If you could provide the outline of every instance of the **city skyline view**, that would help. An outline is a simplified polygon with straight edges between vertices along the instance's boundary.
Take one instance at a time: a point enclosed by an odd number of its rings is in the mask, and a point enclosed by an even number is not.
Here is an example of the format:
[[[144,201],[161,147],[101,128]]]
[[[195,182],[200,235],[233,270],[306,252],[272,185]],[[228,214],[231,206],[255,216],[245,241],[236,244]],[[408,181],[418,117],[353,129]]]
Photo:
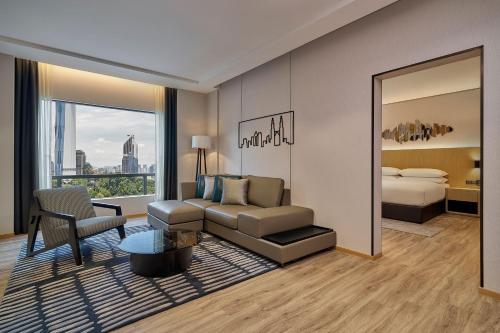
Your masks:
[[[74,130],[69,121],[66,125],[65,131],[75,131],[74,136],[69,133],[75,142],[70,145],[66,144],[64,155],[66,155],[66,149],[72,149],[71,145],[77,150],[82,150],[86,156],[86,162],[91,164],[95,168],[101,168],[121,166],[123,155],[123,145],[128,139],[130,135],[133,135],[137,144],[137,151],[138,163],[140,166],[147,165],[148,167],[156,163],[155,150],[155,118],[154,114],[145,112],[138,112],[101,107],[69,103],[64,104],[70,104],[74,111]],[[55,127],[55,113],[52,118]],[[53,110],[56,110],[54,102]],[[55,153],[51,157],[54,160]]]

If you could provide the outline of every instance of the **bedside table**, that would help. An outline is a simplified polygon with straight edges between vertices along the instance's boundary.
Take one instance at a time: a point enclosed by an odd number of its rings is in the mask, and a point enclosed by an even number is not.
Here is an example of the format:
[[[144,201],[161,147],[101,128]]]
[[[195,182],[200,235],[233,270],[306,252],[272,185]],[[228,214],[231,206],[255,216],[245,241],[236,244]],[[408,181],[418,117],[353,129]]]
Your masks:
[[[446,212],[466,215],[480,217],[480,188],[462,188],[450,187],[446,189]]]

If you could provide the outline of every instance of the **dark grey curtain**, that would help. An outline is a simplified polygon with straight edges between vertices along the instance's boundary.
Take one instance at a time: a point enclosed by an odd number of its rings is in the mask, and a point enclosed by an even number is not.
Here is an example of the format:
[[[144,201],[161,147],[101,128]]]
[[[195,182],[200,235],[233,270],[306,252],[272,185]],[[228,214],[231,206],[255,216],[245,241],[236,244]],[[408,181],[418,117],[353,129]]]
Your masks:
[[[165,133],[164,156],[164,200],[172,200],[177,199],[177,122],[177,89],[169,88],[165,88]]]
[[[36,187],[37,181],[37,134],[38,112],[38,66],[37,62],[20,59],[16,59],[15,64],[15,104],[14,127],[14,230],[16,234],[27,233],[30,216],[30,210],[33,200],[33,192]]]

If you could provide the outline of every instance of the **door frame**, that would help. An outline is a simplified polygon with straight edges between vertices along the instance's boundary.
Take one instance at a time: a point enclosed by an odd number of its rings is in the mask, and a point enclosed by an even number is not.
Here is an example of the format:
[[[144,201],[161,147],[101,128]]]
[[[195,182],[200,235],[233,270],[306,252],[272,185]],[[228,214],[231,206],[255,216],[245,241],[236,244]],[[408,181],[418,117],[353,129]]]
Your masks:
[[[480,57],[480,162],[480,227],[480,287],[484,286],[483,230],[484,192],[483,182],[484,178],[484,72],[484,45],[430,59],[372,75],[372,103],[371,126],[372,133],[371,148],[371,168],[372,172],[371,179],[371,257],[382,255],[381,234],[381,225],[376,226],[375,219],[379,213],[381,218],[381,195],[377,200],[376,196],[377,184],[382,186],[376,182],[381,181],[380,171],[381,165],[381,154],[377,156],[381,151],[381,143],[380,132],[382,104],[382,80],[392,77],[419,71],[428,68],[435,67],[440,65],[478,56]],[[376,241],[380,242],[380,250],[377,254]]]

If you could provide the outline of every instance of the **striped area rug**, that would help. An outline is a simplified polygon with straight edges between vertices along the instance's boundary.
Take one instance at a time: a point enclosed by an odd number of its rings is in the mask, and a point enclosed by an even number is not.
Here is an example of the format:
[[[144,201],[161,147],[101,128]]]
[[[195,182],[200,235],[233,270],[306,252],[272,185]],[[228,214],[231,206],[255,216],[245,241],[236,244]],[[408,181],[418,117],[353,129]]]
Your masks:
[[[112,230],[81,242],[84,262],[84,266],[75,266],[70,247],[66,245],[31,258],[25,258],[25,246],[23,246],[13,270],[6,292],[0,307],[0,332],[106,332],[160,312],[277,268],[275,263],[232,244],[207,234],[203,234],[203,240],[198,246],[194,247],[192,264],[187,272],[163,278],[144,278],[129,271],[128,255],[117,248],[119,241],[118,232]],[[147,226],[126,227],[127,234],[148,230]]]

